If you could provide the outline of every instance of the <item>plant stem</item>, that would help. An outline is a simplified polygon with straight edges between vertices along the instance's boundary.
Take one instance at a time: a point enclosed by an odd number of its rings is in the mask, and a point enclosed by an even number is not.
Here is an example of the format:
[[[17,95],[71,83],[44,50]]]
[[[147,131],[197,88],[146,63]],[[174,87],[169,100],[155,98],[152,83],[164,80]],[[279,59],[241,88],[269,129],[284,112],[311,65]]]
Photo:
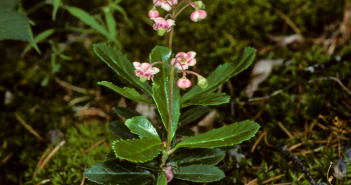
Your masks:
[[[183,8],[182,6],[182,10],[181,8],[174,17],[174,21],[176,18],[183,10],[189,6],[191,5],[189,4],[185,5]]]
[[[174,32],[174,27],[171,31],[169,38],[169,49],[172,49],[172,44]],[[172,18],[174,21],[175,14],[175,10],[173,7],[172,14]]]

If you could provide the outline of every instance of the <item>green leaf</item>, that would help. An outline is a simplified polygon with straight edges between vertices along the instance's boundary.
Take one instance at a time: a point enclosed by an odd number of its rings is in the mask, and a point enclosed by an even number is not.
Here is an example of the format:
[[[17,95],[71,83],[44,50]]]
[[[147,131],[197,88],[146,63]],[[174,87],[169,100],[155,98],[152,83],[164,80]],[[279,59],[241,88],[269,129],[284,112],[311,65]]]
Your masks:
[[[144,139],[155,139],[160,141],[161,143],[161,140],[156,130],[153,126],[145,116],[137,116],[139,117],[134,117],[130,119],[126,120],[125,124],[131,131],[131,132],[140,136],[140,138]]]
[[[184,125],[192,122],[196,120],[202,116],[206,113],[209,112],[210,108],[206,106],[194,106],[181,115],[179,119],[179,125]]]
[[[217,168],[217,167],[210,165],[191,165],[189,166],[180,166],[179,168],[179,172],[178,172],[174,174],[174,178],[190,181],[195,182],[211,182],[218,181],[224,178],[225,176],[224,172]]]
[[[83,10],[79,8],[75,7],[66,6],[66,8],[70,13],[71,14],[79,19],[86,24],[90,26],[94,29],[98,31],[98,32],[114,42],[118,48],[122,48],[122,44],[114,37],[109,34],[107,30],[96,21],[94,17],[93,17],[89,14]]]
[[[125,119],[129,119],[136,116],[140,116],[142,115],[138,112],[134,110],[129,108],[116,106],[117,107],[113,107],[112,110],[119,116]]]
[[[215,165],[225,157],[225,152],[217,148],[211,149],[203,149],[197,148],[195,149],[190,149],[182,150],[182,152],[169,160],[170,163],[173,164],[181,166],[189,165],[194,164],[208,164]]]
[[[0,40],[5,40],[9,39],[26,41],[30,42],[34,41],[30,35],[29,30],[30,30],[28,18],[27,19],[26,15],[20,12],[14,11],[15,6],[17,5],[19,1],[15,0],[1,0],[0,11]]]
[[[111,89],[118,93],[127,98],[135,101],[140,102],[147,104],[154,104],[153,100],[151,99],[145,98],[147,97],[143,96],[139,93],[133,88],[126,88],[128,87],[121,88],[116,86],[110,82],[104,81],[100,82],[97,83],[100,85],[102,85]]]
[[[232,145],[239,144],[243,141],[247,140],[254,136],[260,127],[257,123],[248,120],[237,123],[231,124],[232,125],[222,127],[218,129],[214,129],[208,132],[196,136],[190,137],[179,143],[178,143],[174,149],[181,147],[194,148],[210,148],[228,146]]]
[[[207,78],[208,82],[208,87],[204,89],[201,89],[198,85],[193,88],[188,92],[182,96],[181,103],[187,104],[187,101],[190,101],[198,96],[206,93],[211,92],[217,89],[224,83],[232,77],[236,75],[242,71],[248,68],[252,63],[255,57],[256,50],[252,48],[245,48],[244,52],[234,61],[229,63],[226,63],[217,67],[213,73]]]
[[[135,139],[139,138],[138,135],[133,134],[125,124],[121,121],[112,121],[108,126],[109,130],[116,136],[121,139]]]
[[[196,135],[194,134],[196,133],[192,130],[188,129],[179,129],[176,131],[176,135],[179,136],[188,137]]]
[[[105,160],[115,159],[116,157],[114,153],[114,151],[110,151],[107,155],[106,153]]]
[[[163,148],[163,146],[164,146],[160,140],[154,139],[133,139],[129,140],[117,140],[113,142],[112,147],[114,151],[116,156],[119,158],[125,159],[129,161],[138,162],[146,162],[151,160],[157,156]]]
[[[56,19],[56,15],[58,10],[61,3],[61,0],[54,0],[53,5],[52,20],[55,20]]]
[[[21,55],[22,57],[26,55],[25,54],[29,51],[30,51],[30,50],[33,46],[34,48],[37,47],[36,44],[42,41],[43,41],[55,32],[55,30],[53,29],[50,29],[46,30],[42,32],[35,37],[33,42],[27,45],[25,49],[23,51]],[[39,54],[41,54],[40,50],[39,49],[38,47],[37,49],[36,49]]]
[[[117,28],[116,30],[117,23],[113,15],[114,11],[110,8],[108,7],[106,7],[102,10],[104,10],[105,19],[108,29],[109,32],[112,37],[113,35],[114,39],[117,35],[117,30],[116,32]]]
[[[123,15],[124,19],[129,22],[129,20],[127,14],[122,7],[116,4],[111,4],[110,7],[119,12]]]
[[[230,96],[226,95],[225,93],[221,93],[207,92],[208,93],[203,93],[196,96],[182,104],[181,105],[182,108],[185,107],[193,105],[218,105],[228,103],[230,100]]]
[[[156,74],[153,80],[153,97],[155,101],[156,105],[161,117],[163,123],[166,129],[170,129],[167,127],[168,123],[169,106],[170,102],[169,100],[170,90],[170,76],[171,72],[170,67],[164,65],[159,66],[160,72]],[[177,85],[177,77],[174,77],[173,89],[172,106],[171,131],[171,141],[175,134],[178,124],[180,113],[180,95],[179,88]],[[170,64],[170,59],[172,52],[169,48],[158,46],[156,46],[152,51],[150,55],[150,63],[161,61]]]
[[[97,55],[112,69],[119,75],[124,78],[128,81],[133,85],[141,90],[147,94],[147,95],[152,96],[152,91],[151,87],[148,83],[144,83],[140,82],[138,77],[134,74],[135,68],[133,65],[121,52],[110,46],[108,46],[104,44],[94,44],[94,50]]]
[[[119,159],[109,160],[104,162],[95,164],[95,165],[88,169],[84,172],[84,176],[91,181],[101,184],[122,184],[127,185],[146,184],[150,182],[154,177],[149,171],[141,169],[136,168],[133,164],[128,164],[119,162]]]
[[[157,158],[153,160],[145,163],[139,163],[137,167],[138,168],[142,168],[147,169],[153,171],[160,171],[161,169],[160,170],[160,165],[157,161]]]
[[[161,172],[160,176],[159,176],[157,181],[157,185],[167,185],[167,175],[165,171],[164,171],[162,172]]]

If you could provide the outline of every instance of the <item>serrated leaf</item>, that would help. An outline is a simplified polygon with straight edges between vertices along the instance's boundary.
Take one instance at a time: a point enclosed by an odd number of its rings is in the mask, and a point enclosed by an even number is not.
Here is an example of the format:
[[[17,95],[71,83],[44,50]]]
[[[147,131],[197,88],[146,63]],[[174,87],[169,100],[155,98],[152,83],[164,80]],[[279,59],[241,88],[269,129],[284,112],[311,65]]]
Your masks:
[[[34,48],[37,47],[36,44],[44,40],[54,33],[56,31],[53,29],[49,29],[47,30],[46,30],[42,32],[35,37],[33,42],[27,45],[25,49],[23,51],[21,55],[23,57],[29,50],[30,52],[30,50],[33,46]],[[40,50],[39,49],[38,47],[37,49],[36,49],[39,54],[41,54]]]
[[[247,68],[251,65],[255,57],[255,54],[256,50],[252,48],[245,48],[243,52],[235,61],[218,66],[212,74],[207,78],[208,82],[208,87],[204,89],[202,89],[198,86],[193,87],[190,91],[183,95],[181,100],[181,104],[185,104],[192,99],[202,94],[208,93],[213,91],[217,89],[224,83],[232,77],[236,75]]]
[[[160,141],[161,143],[161,140],[156,130],[150,122],[145,116],[138,116],[130,119],[126,120],[125,124],[131,131],[131,132],[140,136],[140,138],[145,139],[155,139]]]
[[[119,116],[125,119],[129,119],[136,116],[140,116],[142,115],[138,112],[134,110],[129,108],[116,106],[117,107],[113,107],[112,110]]]
[[[193,105],[218,105],[228,103],[230,100],[230,96],[226,95],[225,93],[221,93],[207,92],[208,93],[203,93],[196,96],[182,104],[181,105],[182,108],[185,107]]]
[[[119,158],[125,159],[129,161],[138,162],[146,162],[151,160],[157,156],[163,148],[163,145],[161,141],[156,139],[132,139],[130,140],[117,140],[113,142],[112,147],[114,151],[116,156]]]
[[[169,160],[170,163],[173,164],[181,166],[189,165],[194,164],[208,164],[215,165],[225,157],[225,152],[217,148],[213,149],[207,149],[198,148],[194,149],[190,149],[182,150],[182,153],[179,154]]]
[[[164,171],[162,172],[161,172],[160,176],[159,176],[157,181],[157,185],[167,185],[167,175],[165,171]]]
[[[156,161],[158,160],[153,159],[155,160],[144,163],[139,163],[137,167],[138,168],[142,168],[147,169],[153,171],[158,171],[162,170],[160,168],[160,164]]]
[[[119,121],[112,121],[108,126],[109,130],[116,136],[121,139],[135,139],[139,138],[138,135],[133,134],[129,129],[124,123],[125,122]]]
[[[61,0],[54,0],[53,5],[52,20],[55,20],[56,19],[56,15],[58,10],[61,3]]]
[[[196,135],[194,134],[196,133],[192,130],[188,129],[179,129],[176,131],[176,135],[179,136],[188,137]]]
[[[84,172],[84,176],[91,181],[101,184],[118,184],[129,185],[144,184],[148,183],[152,180],[153,176],[149,171],[141,169],[136,168],[133,164],[128,164],[119,162],[119,159],[110,160],[100,163],[98,163],[93,166],[89,168]]]
[[[153,100],[151,99],[149,99],[144,96],[143,96],[133,88],[129,88],[127,87],[121,88],[114,85],[113,83],[105,81],[101,81],[103,82],[98,82],[99,85],[102,85],[109,88],[114,91],[129,99],[139,102],[141,102],[147,104],[154,104]]]
[[[163,65],[158,66],[161,71],[156,74],[153,80],[153,97],[155,101],[156,105],[161,117],[163,123],[166,129],[170,129],[167,127],[168,123],[169,106],[170,102],[169,98],[170,92],[170,78],[171,70],[169,66]],[[171,141],[175,134],[178,124],[180,113],[180,96],[179,87],[177,86],[177,82],[178,78],[174,77],[173,89],[172,106],[171,131]],[[152,51],[150,55],[150,63],[161,61],[170,64],[170,59],[172,52],[169,48],[158,46],[156,46]]]
[[[214,129],[208,132],[196,136],[190,137],[179,143],[178,143],[174,149],[182,147],[193,148],[213,148],[218,147],[229,146],[239,144],[243,141],[247,140],[254,136],[260,127],[256,122],[246,120],[248,121],[243,121],[238,123],[230,124],[232,125],[222,127],[218,129]]]
[[[210,108],[206,106],[194,106],[185,112],[181,114],[180,118],[179,119],[179,125],[183,125],[187,124],[196,120],[202,116],[206,113],[209,112]]]
[[[65,8],[74,16],[76,17],[83,22],[99,32],[99,33],[103,35],[115,43],[118,48],[122,48],[122,44],[115,38],[109,34],[107,30],[96,21],[95,18],[83,10],[79,8],[75,7],[66,6]]]
[[[211,165],[191,165],[189,166],[180,166],[178,172],[174,174],[174,178],[190,181],[195,182],[203,182],[203,183],[207,182],[211,182],[218,181],[224,178],[225,176],[224,172],[216,167]]]
[[[152,91],[151,87],[148,83],[144,83],[140,82],[138,77],[136,76],[134,72],[135,68],[131,62],[118,50],[110,46],[108,46],[104,44],[94,44],[94,50],[97,55],[112,69],[119,75],[124,78],[128,81],[133,85],[138,88],[145,93],[150,96],[152,96]]]
[[[31,42],[33,41],[32,37],[30,35],[30,30],[28,18],[27,19],[26,15],[20,12],[14,11],[15,6],[16,6],[19,1],[13,0],[3,0],[1,1],[0,10],[0,40],[5,40],[10,39],[15,40],[19,40]]]

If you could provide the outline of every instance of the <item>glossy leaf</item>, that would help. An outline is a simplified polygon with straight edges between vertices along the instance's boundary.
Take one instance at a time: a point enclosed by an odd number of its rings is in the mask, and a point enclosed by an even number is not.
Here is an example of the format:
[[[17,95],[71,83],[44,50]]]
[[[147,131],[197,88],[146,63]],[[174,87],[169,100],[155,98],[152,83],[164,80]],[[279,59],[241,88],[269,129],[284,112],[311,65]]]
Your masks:
[[[145,93],[150,96],[152,95],[152,91],[151,87],[148,83],[144,83],[140,82],[138,77],[136,76],[134,72],[135,68],[131,62],[118,50],[110,46],[108,46],[104,44],[94,44],[94,50],[97,55],[112,69],[119,75],[124,78],[128,81],[133,85],[141,90]]]
[[[230,100],[230,96],[226,95],[225,93],[221,93],[207,92],[208,93],[203,93],[196,96],[182,104],[181,105],[182,108],[185,107],[193,105],[218,105],[228,103]]]
[[[194,149],[190,149],[182,150],[182,152],[169,160],[170,163],[176,165],[182,166],[194,164],[208,164],[215,165],[225,157],[225,152],[217,148],[211,149],[207,149],[198,148]]]
[[[33,42],[27,45],[25,49],[23,51],[21,56],[23,57],[29,50],[33,47],[37,49],[35,50],[40,54],[41,54],[41,51],[37,48],[36,44],[42,41],[43,41],[54,33],[56,31],[53,29],[50,29],[46,30],[42,32],[35,37]]]
[[[105,155],[105,160],[115,159],[116,157],[114,153],[114,151],[111,151]]]
[[[157,181],[157,185],[167,185],[167,175],[165,171],[164,171],[162,172],[161,172],[160,176],[159,176]]]
[[[256,50],[252,48],[245,48],[243,52],[235,61],[223,64],[217,67],[213,73],[207,78],[208,82],[208,87],[204,89],[201,89],[198,85],[193,88],[188,92],[182,96],[181,103],[187,104],[187,101],[190,101],[200,95],[202,95],[206,93],[211,92],[217,89],[224,83],[232,77],[236,75],[242,71],[248,68],[252,63],[255,57]]]
[[[112,121],[108,126],[109,130],[115,135],[119,138],[122,139],[128,139],[139,138],[138,135],[133,134],[130,130],[124,123],[125,122],[119,121]]]
[[[190,123],[196,120],[202,116],[206,113],[209,112],[210,108],[206,106],[194,106],[185,112],[181,114],[179,121],[179,125],[182,125]]]
[[[218,129],[214,129],[208,132],[196,136],[190,137],[181,142],[176,145],[175,149],[180,147],[195,148],[210,148],[228,146],[239,144],[243,141],[247,140],[254,136],[260,127],[258,124],[252,121],[242,121],[242,122],[231,124],[232,125],[222,127]]]
[[[174,174],[174,178],[190,181],[195,182],[203,182],[203,183],[207,182],[211,182],[218,181],[224,178],[225,176],[224,172],[217,168],[217,167],[210,165],[192,165],[188,166],[180,166],[177,173]]]
[[[17,5],[19,1],[13,0],[1,0],[0,7],[0,28],[1,32],[0,36],[0,40],[5,40],[9,39],[26,41],[30,42],[34,41],[33,40],[29,33],[30,28],[28,19],[25,14],[20,12],[14,11],[15,6]]]
[[[137,167],[140,168],[148,169],[149,170],[154,171],[158,171],[162,170],[160,168],[160,164],[156,161],[158,160],[154,159],[153,161],[151,161],[144,163],[139,163]]]
[[[153,82],[153,97],[161,117],[163,124],[168,131],[167,124],[168,126],[169,103],[170,104],[169,98],[170,92],[170,74],[171,72],[170,67],[163,65],[159,65],[160,72],[155,75]],[[171,130],[171,139],[174,137],[178,124],[180,113],[180,95],[179,88],[176,83],[177,83],[177,77],[174,78],[173,88],[172,107]],[[156,46],[152,51],[150,55],[150,63],[161,61],[170,64],[170,59],[172,51],[166,47]]]
[[[163,148],[164,147],[161,141],[156,139],[132,139],[130,140],[117,140],[113,142],[112,147],[114,151],[116,156],[119,158],[125,159],[129,161],[138,162],[146,162],[151,160],[157,156]]]
[[[70,13],[71,14],[76,17],[83,22],[99,32],[99,33],[103,35],[112,41],[118,46],[116,47],[122,48],[122,44],[115,38],[109,34],[107,30],[96,21],[95,18],[83,10],[79,8],[75,7],[66,6],[66,8]]]
[[[138,116],[130,119],[126,120],[125,124],[131,131],[131,132],[140,136],[140,138],[145,139],[143,138],[154,139],[159,140],[161,143],[161,141],[157,132],[153,125],[150,122],[145,116]]]
[[[179,136],[188,137],[196,135],[194,134],[196,133],[192,130],[188,129],[179,129],[176,131],[176,135]]]
[[[113,107],[112,110],[119,116],[125,119],[129,119],[136,116],[140,116],[142,115],[138,112],[134,110],[129,108],[116,106],[117,107]]]
[[[103,162],[95,164],[95,165],[88,169],[84,172],[84,176],[91,181],[101,184],[118,184],[131,185],[142,184],[144,185],[149,183],[154,177],[149,171],[137,168],[132,164],[128,164],[119,162],[119,159],[114,159]]]
[[[61,0],[54,0],[53,5],[52,20],[55,20],[56,19],[56,15],[58,10],[61,3]]]
[[[149,99],[144,96],[143,96],[133,88],[126,88],[128,87],[121,88],[114,85],[113,83],[105,81],[101,81],[103,82],[98,82],[99,85],[102,85],[109,88],[114,91],[129,99],[139,102],[141,102],[147,104],[154,104],[153,100],[151,99]]]

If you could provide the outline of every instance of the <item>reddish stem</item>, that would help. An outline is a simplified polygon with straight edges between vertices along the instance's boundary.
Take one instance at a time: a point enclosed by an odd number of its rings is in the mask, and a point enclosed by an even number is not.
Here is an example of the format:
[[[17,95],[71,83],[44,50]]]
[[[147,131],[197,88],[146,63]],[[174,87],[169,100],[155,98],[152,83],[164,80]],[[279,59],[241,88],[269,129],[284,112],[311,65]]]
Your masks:
[[[198,77],[199,77],[202,76],[197,73],[192,71],[185,71],[185,73],[196,75]],[[183,71],[175,71],[175,73],[180,73]]]
[[[191,4],[188,4],[186,5],[183,7],[182,6],[182,10],[181,8],[173,18],[175,20],[178,15],[186,8]]]

